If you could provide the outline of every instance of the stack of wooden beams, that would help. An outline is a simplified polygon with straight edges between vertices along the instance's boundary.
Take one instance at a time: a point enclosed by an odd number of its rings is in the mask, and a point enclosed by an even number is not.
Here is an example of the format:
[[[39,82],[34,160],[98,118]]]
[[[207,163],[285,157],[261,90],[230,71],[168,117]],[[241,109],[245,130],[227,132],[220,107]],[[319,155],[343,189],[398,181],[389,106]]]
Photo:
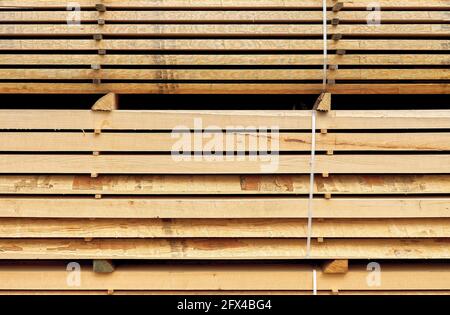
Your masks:
[[[79,0],[74,2],[46,0],[0,0],[0,94],[13,101],[17,94],[64,94],[67,100],[74,94],[107,94],[89,110],[33,104],[33,109],[11,109],[10,103],[0,109],[0,293],[151,293],[247,293],[338,294],[450,293],[450,109],[404,110],[356,110],[212,110],[174,109],[156,110],[145,105],[138,110],[116,108],[121,94],[317,94],[326,91],[319,107],[330,101],[329,94],[450,94],[450,2],[446,0],[379,0],[376,8],[372,0],[327,0],[325,32],[322,0]],[[72,272],[82,271],[81,283],[68,282]]]
[[[0,35],[1,65],[8,65],[0,70],[0,92],[19,93],[267,93],[284,94],[308,93],[317,94],[322,92],[324,49],[328,52],[326,77],[330,92],[347,94],[372,93],[390,94],[415,93],[449,94],[450,90],[449,50],[450,46],[450,3],[446,0],[421,1],[417,0],[327,0],[326,25],[327,46],[324,45],[322,0],[256,0],[252,1],[230,0],[200,0],[196,1],[170,0],[151,1],[139,0],[80,0],[73,2],[46,0],[0,0]]]
[[[158,260],[293,260],[307,258],[307,230],[311,137],[311,111],[162,111],[2,110],[0,114],[0,174],[0,246],[2,259],[19,260],[145,259]],[[450,255],[450,202],[448,197],[450,182],[450,138],[450,110],[404,111],[341,111],[318,113],[315,126],[323,132],[316,135],[316,177],[314,187],[312,241],[310,258],[323,260],[344,259],[395,260],[386,266],[393,282],[400,276],[397,272],[414,273],[414,283],[402,282],[373,289],[382,291],[399,290],[450,290],[448,264],[401,264],[406,259],[448,259]],[[183,134],[189,138],[213,132],[216,136],[237,120],[244,125],[279,126],[279,154],[278,168],[263,171],[261,161],[220,159],[209,161],[176,161],[172,155],[174,140],[171,125],[183,125],[188,129]],[[231,267],[213,264],[204,268],[186,266],[186,274],[201,274],[205,282],[187,285],[179,274],[165,276],[181,280],[180,284],[158,287],[155,282],[143,283],[133,282],[127,275],[153,274],[184,267],[121,267],[111,282],[117,290],[180,290],[184,284],[184,290],[291,290],[301,292],[309,289],[310,282],[289,283],[289,279],[310,278],[313,266],[260,266],[261,274],[284,273],[287,283],[270,281],[260,288],[251,271],[248,288],[236,280],[211,283],[213,275],[232,272],[245,278],[249,270],[244,264]],[[61,278],[66,271],[57,264],[39,267],[5,266],[0,268],[0,282],[5,290],[16,274],[36,273],[11,289],[63,290]],[[230,150],[236,152],[247,151],[251,138],[267,141],[268,134],[226,129],[228,133],[241,137]],[[352,286],[350,278],[338,278],[336,285],[345,291],[371,291],[371,287]],[[436,285],[417,280],[417,272],[427,274],[435,267]],[[216,126],[216,132],[195,130],[195,119],[202,119],[204,125]],[[54,281],[37,284],[38,277],[38,269],[47,270]],[[102,284],[94,281],[75,290],[102,290]],[[325,275],[323,291],[329,289],[335,278]],[[355,277],[362,277],[361,266],[350,265],[350,273],[355,269]]]

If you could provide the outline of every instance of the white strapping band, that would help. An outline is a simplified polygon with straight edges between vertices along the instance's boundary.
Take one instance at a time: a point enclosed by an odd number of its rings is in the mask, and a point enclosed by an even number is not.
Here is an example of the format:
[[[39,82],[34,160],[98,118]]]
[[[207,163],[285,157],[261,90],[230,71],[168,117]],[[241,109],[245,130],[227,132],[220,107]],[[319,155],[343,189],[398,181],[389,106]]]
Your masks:
[[[314,185],[315,163],[316,139],[316,110],[312,110],[311,117],[311,144],[310,167],[310,185],[308,205],[308,210],[307,233],[306,256],[306,258],[310,258],[311,244],[312,225],[313,207]]]
[[[317,272],[314,268],[313,271],[313,295],[317,295]]]
[[[322,89],[324,93],[325,92],[327,87],[327,66],[328,62],[327,51],[327,5],[326,0],[321,1],[323,2],[323,8],[323,81],[323,85]]]

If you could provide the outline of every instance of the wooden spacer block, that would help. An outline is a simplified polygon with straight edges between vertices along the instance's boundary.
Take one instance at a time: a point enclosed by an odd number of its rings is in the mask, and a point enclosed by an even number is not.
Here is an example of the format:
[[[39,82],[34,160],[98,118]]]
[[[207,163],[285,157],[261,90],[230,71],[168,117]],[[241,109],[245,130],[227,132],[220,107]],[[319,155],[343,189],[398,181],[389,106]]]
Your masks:
[[[101,41],[103,39],[103,35],[101,34],[94,34],[93,36],[94,40],[99,41]]]
[[[331,199],[331,194],[329,193],[325,193],[324,197],[325,195],[325,199]]]
[[[99,85],[100,83],[101,85],[101,79],[99,78],[96,78],[92,79],[93,84]]]
[[[93,156],[99,156],[100,154],[100,152],[98,151],[93,151]]]
[[[338,70],[338,65],[330,65],[328,66],[329,70],[333,71]]]
[[[329,177],[329,173],[322,173],[322,177],[327,178]]]
[[[348,272],[348,259],[336,259],[334,260],[329,260],[324,262],[322,266],[322,271],[326,274],[344,274]]]
[[[322,129],[321,128],[320,133],[324,135],[328,133],[327,129]]]
[[[98,25],[105,25],[106,23],[104,19],[98,19],[97,21]]]
[[[106,50],[104,49],[99,49],[98,51],[98,55],[106,55]]]
[[[322,237],[318,237],[317,239],[318,243],[324,243],[324,238]]]
[[[331,109],[331,93],[326,92],[322,92],[319,96],[315,103],[313,107],[314,110],[323,111],[330,111]]]
[[[101,65],[96,64],[92,64],[91,67],[92,70],[100,70],[101,69]]]
[[[328,79],[327,82],[328,85],[335,85],[336,84],[336,80],[332,78],[330,79]]]
[[[334,153],[333,149],[329,149],[328,151],[327,149],[327,155],[334,155]]]
[[[343,34],[332,34],[332,40],[336,41],[341,40],[343,36],[341,35]]]
[[[100,135],[101,133],[101,129],[94,129],[94,135]]]
[[[95,197],[95,199],[101,199],[102,197],[102,195],[100,194],[96,194]]]
[[[94,259],[93,262],[93,272],[98,273],[112,273],[114,270],[115,269],[114,264],[112,260],[100,259]]]
[[[91,178],[97,178],[98,176],[98,174],[96,173],[92,173],[90,174]]]
[[[332,288],[331,291],[332,295],[339,295],[339,290],[336,288]]]
[[[83,241],[88,242],[90,242],[94,239],[90,237],[87,237],[83,239],[85,240]]]
[[[335,12],[339,12],[344,6],[345,5],[341,2],[336,3],[332,8],[332,11]]]
[[[95,5],[95,9],[99,12],[105,12],[107,9],[105,5],[100,3],[99,3]]]
[[[339,48],[336,52],[337,55],[345,55],[346,54],[346,50],[340,49]]]
[[[117,110],[118,108],[118,98],[117,94],[113,93],[108,93],[99,99],[91,108],[91,110],[96,111],[110,111]]]
[[[331,20],[331,24],[334,26],[337,26],[339,23],[339,18],[334,18]]]
[[[112,289],[108,289],[107,292],[108,295],[113,295],[114,294],[114,290]]]

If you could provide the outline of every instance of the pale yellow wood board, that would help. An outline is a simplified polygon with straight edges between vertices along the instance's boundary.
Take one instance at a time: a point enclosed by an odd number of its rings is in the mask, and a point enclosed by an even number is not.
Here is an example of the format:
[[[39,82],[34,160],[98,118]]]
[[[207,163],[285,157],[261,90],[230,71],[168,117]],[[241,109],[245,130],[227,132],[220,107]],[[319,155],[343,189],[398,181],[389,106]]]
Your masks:
[[[90,241],[79,240],[40,239],[19,240],[0,239],[0,259],[106,259],[203,259],[208,260],[227,259],[304,259],[306,255],[306,240],[290,239],[234,239],[182,239],[178,240],[156,239],[94,239]],[[356,241],[352,239],[329,239],[322,243],[313,241],[309,258],[315,259],[450,259],[450,239],[412,239],[408,240],[396,239],[360,239]]]

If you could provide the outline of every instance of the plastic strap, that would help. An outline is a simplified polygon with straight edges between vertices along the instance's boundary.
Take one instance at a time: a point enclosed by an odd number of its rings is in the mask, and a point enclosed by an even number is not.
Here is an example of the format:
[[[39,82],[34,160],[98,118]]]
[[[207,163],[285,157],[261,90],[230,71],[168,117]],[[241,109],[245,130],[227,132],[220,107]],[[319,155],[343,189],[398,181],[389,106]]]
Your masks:
[[[316,139],[316,111],[312,109],[311,118],[311,145],[310,168],[310,185],[308,205],[308,212],[307,233],[306,256],[306,258],[310,258],[311,244],[312,225],[313,207],[314,185],[315,163]]]
[[[316,269],[313,269],[313,295],[317,295],[317,273]]]
[[[327,5],[326,0],[322,0],[323,10],[323,84],[322,89],[324,93],[327,89],[327,70],[328,60],[327,49],[328,51],[327,42]]]

